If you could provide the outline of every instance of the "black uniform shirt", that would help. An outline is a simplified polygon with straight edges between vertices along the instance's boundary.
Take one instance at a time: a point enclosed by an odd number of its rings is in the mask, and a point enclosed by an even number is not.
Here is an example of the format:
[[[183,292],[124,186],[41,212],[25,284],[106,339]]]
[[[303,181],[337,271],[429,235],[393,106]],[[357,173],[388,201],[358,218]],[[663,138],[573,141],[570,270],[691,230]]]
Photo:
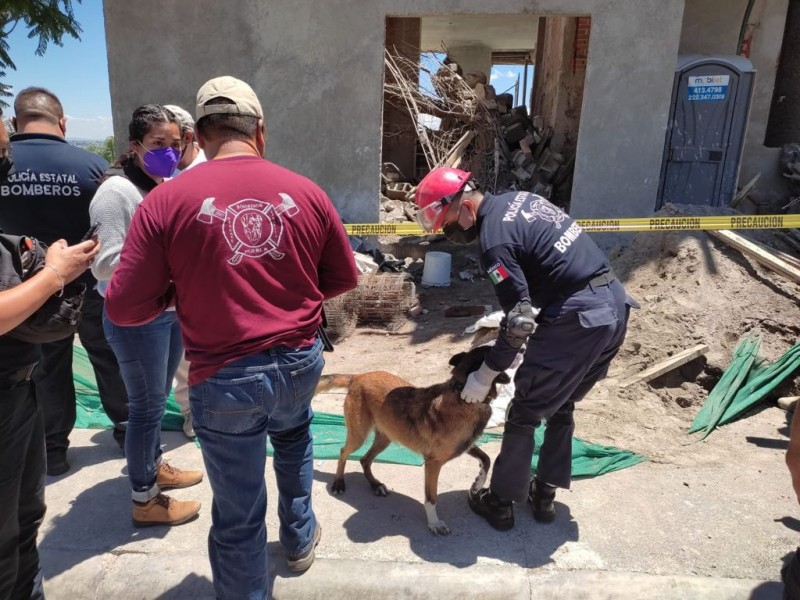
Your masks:
[[[10,137],[15,173],[0,185],[0,229],[9,234],[30,236],[49,244],[58,239],[65,238],[70,245],[79,242],[89,228],[89,205],[108,164],[102,157],[72,145],[59,136],[44,134],[17,134]],[[79,280],[93,286],[95,281],[88,270]]]
[[[499,196],[485,195],[478,214],[479,241],[482,252],[482,264],[494,286],[501,308],[507,313],[521,301],[529,300],[534,307],[541,308],[582,288],[594,277],[611,270],[606,256],[576,222],[560,209],[542,197],[528,192],[510,192]],[[513,360],[516,350],[505,349],[498,343],[487,361],[493,368],[506,369]]]

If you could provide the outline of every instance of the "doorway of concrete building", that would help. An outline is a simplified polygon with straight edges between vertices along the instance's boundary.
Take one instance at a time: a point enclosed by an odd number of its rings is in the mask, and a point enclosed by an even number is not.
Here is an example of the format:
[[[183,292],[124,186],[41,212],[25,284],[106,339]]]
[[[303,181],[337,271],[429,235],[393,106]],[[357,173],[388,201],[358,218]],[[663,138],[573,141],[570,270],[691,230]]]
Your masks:
[[[585,72],[588,60],[591,18],[517,14],[513,15],[452,15],[425,17],[389,17],[386,21],[386,58],[381,172],[382,220],[399,221],[413,218],[413,188],[431,168],[445,165],[470,170],[486,191],[497,193],[512,190],[533,191],[551,199],[555,203],[568,209],[582,105]]]

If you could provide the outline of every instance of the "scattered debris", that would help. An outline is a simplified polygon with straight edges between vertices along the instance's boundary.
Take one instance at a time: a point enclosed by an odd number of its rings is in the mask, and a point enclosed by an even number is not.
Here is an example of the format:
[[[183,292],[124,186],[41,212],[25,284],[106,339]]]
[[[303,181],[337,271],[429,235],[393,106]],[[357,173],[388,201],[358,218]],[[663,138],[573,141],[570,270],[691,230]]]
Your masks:
[[[718,231],[709,231],[708,233],[740,251],[760,263],[792,280],[796,283],[800,283],[800,269],[786,262],[773,253],[739,235],[727,230],[720,230]]]
[[[445,317],[456,317],[481,316],[491,312],[491,305],[475,304],[470,305],[455,305],[449,306],[445,309],[444,314]]]
[[[455,167],[470,171],[481,188],[491,193],[521,190],[537,193],[564,207],[567,203],[574,166],[574,156],[565,156],[550,147],[553,131],[540,116],[529,117],[526,106],[513,106],[513,96],[507,93],[497,95],[484,72],[475,72],[462,76],[456,63],[433,61],[432,66],[421,65],[397,52],[385,52],[385,64],[388,75],[384,87],[387,101],[410,115],[415,130],[402,132],[417,138],[428,169],[444,166]],[[391,163],[385,163],[382,169],[381,221],[386,222],[413,221],[416,211],[413,201],[416,181],[410,173],[403,174]],[[426,79],[431,83],[426,87],[423,83]]]
[[[729,203],[730,208],[737,208],[741,201],[749,196],[760,177],[761,173],[760,172],[755,175],[751,181],[746,184],[743,188],[742,187]]]
[[[780,158],[780,162],[783,176],[789,180],[791,192],[791,196],[788,202],[782,207],[783,211],[800,203],[800,144],[796,143],[791,143],[783,146]]]
[[[358,252],[353,252],[354,257],[357,269],[358,269],[359,273],[373,273],[379,271],[379,266],[371,256]]]
[[[637,383],[650,381],[697,358],[706,354],[709,350],[709,346],[705,344],[698,344],[650,367],[644,371],[626,380],[620,382],[619,387],[626,388]]]
[[[797,405],[798,401],[800,401],[800,396],[788,396],[778,398],[776,402],[778,407],[788,412],[793,412]]]

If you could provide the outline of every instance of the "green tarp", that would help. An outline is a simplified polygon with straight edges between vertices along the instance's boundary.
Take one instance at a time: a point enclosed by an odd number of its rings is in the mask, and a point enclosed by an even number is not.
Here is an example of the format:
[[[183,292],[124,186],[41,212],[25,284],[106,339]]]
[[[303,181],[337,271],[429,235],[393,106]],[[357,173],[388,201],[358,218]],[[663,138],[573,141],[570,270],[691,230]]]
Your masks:
[[[100,403],[93,371],[83,348],[75,346],[73,369],[77,400],[76,428],[111,428],[112,424],[104,412]],[[645,457],[612,447],[591,444],[576,438],[573,442],[573,477],[592,477],[629,467],[644,461]],[[316,413],[311,425],[314,447],[314,458],[336,460],[347,435],[342,415]],[[422,457],[401,446],[393,443],[376,458],[380,462],[418,466],[423,464]],[[182,417],[178,406],[171,394],[161,427],[166,430],[180,430],[182,426]],[[538,462],[538,452],[543,440],[543,427],[536,430],[536,452],[532,464],[532,471]],[[503,436],[499,433],[488,432],[481,436],[479,443],[499,442]],[[350,456],[351,460],[361,458],[371,445],[372,435],[363,446]],[[267,452],[271,454],[272,450],[268,443]]]
[[[794,374],[800,367],[800,343],[794,345],[774,363],[760,364],[758,360],[758,353],[760,346],[760,338],[755,335],[749,335],[742,339],[737,346],[730,363],[698,412],[690,428],[689,433],[704,431],[700,439],[704,439],[717,427],[733,421],[763,399],[784,380]]]

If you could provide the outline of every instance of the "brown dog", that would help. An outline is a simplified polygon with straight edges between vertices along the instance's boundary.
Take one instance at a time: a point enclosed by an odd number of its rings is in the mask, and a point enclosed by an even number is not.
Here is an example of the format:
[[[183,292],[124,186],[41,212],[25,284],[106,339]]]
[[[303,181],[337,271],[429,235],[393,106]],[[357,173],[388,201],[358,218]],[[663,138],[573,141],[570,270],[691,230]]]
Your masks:
[[[355,375],[328,375],[321,378],[317,388],[317,393],[336,388],[348,388],[343,407],[348,436],[341,450],[332,491],[337,496],[345,491],[344,470],[347,457],[362,445],[373,428],[376,435],[373,444],[361,460],[364,473],[376,495],[385,496],[389,493],[385,486],[373,476],[371,469],[372,462],[393,440],[422,455],[425,461],[425,507],[429,529],[436,534],[448,534],[451,530],[438,517],[436,510],[438,478],[443,464],[466,452],[480,462],[479,474],[471,488],[474,492],[483,487],[491,462],[488,456],[474,444],[484,429],[491,415],[490,400],[496,397],[496,383],[509,383],[509,376],[502,372],[496,377],[489,394],[483,403],[467,404],[458,395],[469,374],[480,367],[489,348],[480,347],[454,355],[448,363],[453,367],[449,381],[424,388],[417,388],[400,378],[382,370]]]

